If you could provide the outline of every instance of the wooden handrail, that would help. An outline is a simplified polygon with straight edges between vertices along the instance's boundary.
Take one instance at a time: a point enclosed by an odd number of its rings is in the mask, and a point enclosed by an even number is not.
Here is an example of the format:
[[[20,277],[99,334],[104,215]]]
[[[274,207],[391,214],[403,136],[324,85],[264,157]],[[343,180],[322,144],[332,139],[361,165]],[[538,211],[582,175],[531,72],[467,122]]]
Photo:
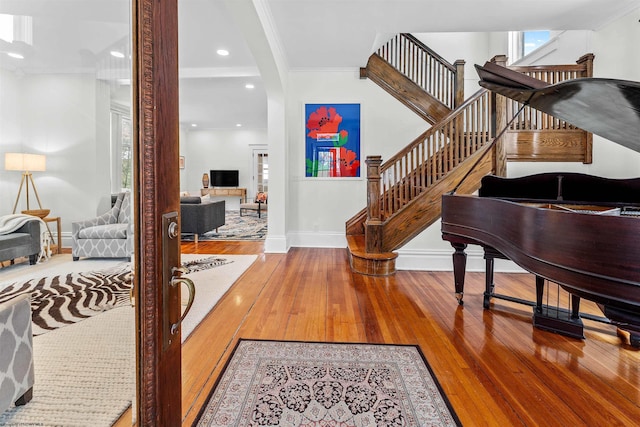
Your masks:
[[[458,60],[454,66],[410,34],[402,33],[397,35],[380,47],[376,53],[387,62],[412,81],[451,109],[456,108],[460,100],[464,98],[463,85],[464,61]]]
[[[375,208],[371,207],[368,212],[373,214],[372,220],[384,221],[420,194],[439,181],[454,168],[479,149],[491,141],[492,122],[489,91],[481,89],[439,123],[426,131],[410,144],[370,173],[380,176],[379,181],[369,180],[367,201],[377,201]]]
[[[592,77],[592,67],[594,56],[593,54],[585,54],[575,64],[555,65],[509,66],[508,68],[545,82],[552,84],[571,79],[588,77]],[[527,106],[523,110],[511,126],[510,129],[514,131],[531,130],[531,131],[552,130],[577,130],[578,128],[571,124],[563,120],[558,119],[548,114],[539,111]],[[507,100],[506,113],[509,117],[521,108],[521,104],[513,100]]]

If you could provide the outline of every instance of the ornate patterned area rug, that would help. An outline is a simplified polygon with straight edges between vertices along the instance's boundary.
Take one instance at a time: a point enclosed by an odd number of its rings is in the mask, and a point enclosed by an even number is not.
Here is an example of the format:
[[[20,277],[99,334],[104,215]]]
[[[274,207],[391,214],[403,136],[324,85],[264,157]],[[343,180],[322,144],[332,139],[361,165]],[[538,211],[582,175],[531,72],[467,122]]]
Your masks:
[[[461,424],[422,354],[417,346],[240,340],[194,425],[201,426],[257,426],[318,427],[411,426],[415,427],[434,426],[457,426]]]
[[[256,241],[265,239],[267,234],[267,216],[266,212],[262,213],[261,218],[258,218],[257,214],[253,212],[249,212],[240,216],[238,210],[227,210],[225,216],[225,225],[219,228],[198,236],[198,240],[249,240]],[[180,238],[184,241],[193,241],[195,236],[186,234]]]

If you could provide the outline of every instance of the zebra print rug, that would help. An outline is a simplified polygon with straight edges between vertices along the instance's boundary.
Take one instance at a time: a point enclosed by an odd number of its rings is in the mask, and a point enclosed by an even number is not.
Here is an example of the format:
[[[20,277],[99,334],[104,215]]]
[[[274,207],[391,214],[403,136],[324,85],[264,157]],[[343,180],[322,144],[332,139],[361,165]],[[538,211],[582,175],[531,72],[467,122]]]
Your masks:
[[[32,279],[25,281],[19,281],[9,285],[0,291],[0,303],[7,301],[21,294],[30,293],[31,297],[33,335],[37,336],[52,330],[75,323],[114,308],[128,305],[130,300],[130,294],[133,284],[133,274],[129,264],[121,264],[111,269],[102,271],[72,273]]]
[[[133,274],[129,263],[121,263],[115,266],[100,271],[76,272],[34,278],[14,282],[0,288],[0,304],[25,293],[31,293],[32,321],[33,336],[36,336],[86,319],[114,308],[130,305],[130,294],[133,287]],[[214,256],[203,256],[185,261],[181,264],[187,268],[189,274],[229,264],[234,261]]]

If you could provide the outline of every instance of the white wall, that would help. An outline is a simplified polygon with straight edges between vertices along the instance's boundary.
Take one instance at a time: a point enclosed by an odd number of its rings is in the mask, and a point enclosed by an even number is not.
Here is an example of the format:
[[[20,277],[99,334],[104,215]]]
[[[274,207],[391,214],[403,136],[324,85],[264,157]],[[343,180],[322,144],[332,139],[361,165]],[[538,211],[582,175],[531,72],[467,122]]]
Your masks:
[[[17,151],[22,149],[22,130],[21,121],[22,111],[20,104],[22,85],[22,81],[18,76],[11,72],[4,69],[0,68],[0,157],[1,166],[0,168],[0,215],[4,215],[10,213],[17,195],[18,187],[21,177],[19,173],[5,171],[4,166],[4,153]]]
[[[409,143],[429,127],[427,123],[369,80],[359,78],[358,70],[342,72],[290,72],[288,83],[287,116],[289,185],[288,238],[290,246],[319,246],[346,247],[345,221],[366,206],[365,160],[367,155],[380,155],[387,159],[401,147]],[[304,105],[309,103],[359,103],[361,107],[361,139],[360,178],[305,178],[305,128]]]
[[[71,222],[96,216],[99,203],[110,194],[109,170],[109,102],[108,89],[97,83],[94,75],[25,75],[17,77],[5,71],[1,74],[2,96],[2,106],[0,135],[2,160],[5,152],[27,152],[47,155],[47,172],[34,172],[33,176],[43,207],[51,210],[50,216],[58,216],[62,218],[64,246],[70,246]],[[7,172],[3,167],[0,171],[0,215],[11,213],[21,177],[19,172]],[[17,211],[26,209],[24,189]],[[30,205],[32,209],[38,204],[31,192]]]
[[[426,33],[414,34],[414,36],[445,59],[451,64],[460,59],[465,61],[465,99],[481,89],[478,83],[478,76],[474,66],[476,64],[482,65],[488,60],[497,55],[506,55],[508,47],[506,33]]]

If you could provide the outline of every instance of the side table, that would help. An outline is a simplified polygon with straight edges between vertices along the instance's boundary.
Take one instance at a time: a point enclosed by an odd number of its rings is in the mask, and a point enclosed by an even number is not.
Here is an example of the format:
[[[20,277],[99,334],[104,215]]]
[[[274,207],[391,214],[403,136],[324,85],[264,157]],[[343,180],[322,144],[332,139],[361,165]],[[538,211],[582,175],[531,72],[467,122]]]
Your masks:
[[[53,242],[53,236],[50,228],[49,227],[48,223],[52,222],[56,222],[57,240],[57,244],[55,250],[55,254],[60,254],[62,247],[62,239],[61,232],[62,234],[61,225],[61,217],[47,217],[42,219],[45,223],[51,239]]]

